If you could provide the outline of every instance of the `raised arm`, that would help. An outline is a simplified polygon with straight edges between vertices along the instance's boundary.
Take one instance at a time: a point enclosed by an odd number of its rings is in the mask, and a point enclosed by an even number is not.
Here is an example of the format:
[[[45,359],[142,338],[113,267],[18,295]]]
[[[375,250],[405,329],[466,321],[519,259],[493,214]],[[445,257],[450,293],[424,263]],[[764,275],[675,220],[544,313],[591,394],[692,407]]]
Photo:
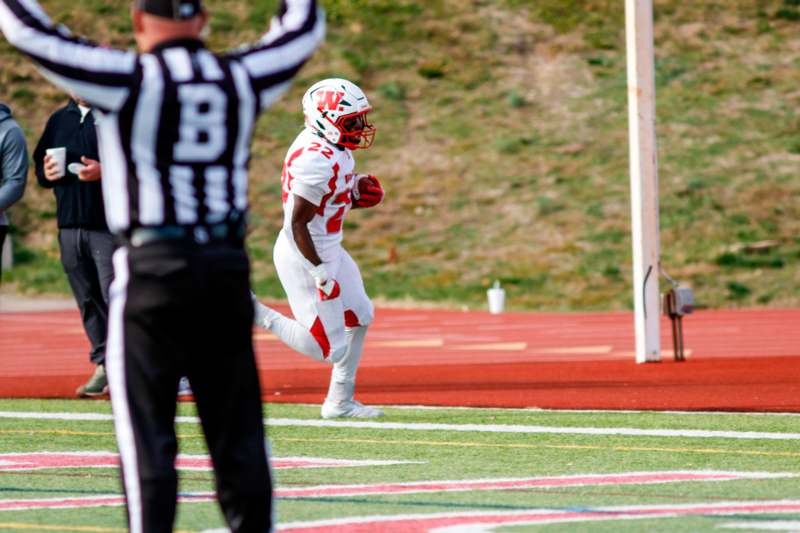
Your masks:
[[[316,0],[282,0],[277,13],[273,18],[268,32],[254,46],[230,52],[229,57],[240,60],[250,77],[255,91],[259,96],[260,109],[264,109],[277,99],[288,87],[291,80],[323,40],[325,33],[324,11],[317,6]]]
[[[83,40],[73,37],[65,27],[54,25],[35,0],[0,0],[0,28],[10,43],[35,61],[46,78],[68,92],[72,92],[102,110],[118,111],[127,100],[138,73],[137,55],[133,52],[101,47]]]

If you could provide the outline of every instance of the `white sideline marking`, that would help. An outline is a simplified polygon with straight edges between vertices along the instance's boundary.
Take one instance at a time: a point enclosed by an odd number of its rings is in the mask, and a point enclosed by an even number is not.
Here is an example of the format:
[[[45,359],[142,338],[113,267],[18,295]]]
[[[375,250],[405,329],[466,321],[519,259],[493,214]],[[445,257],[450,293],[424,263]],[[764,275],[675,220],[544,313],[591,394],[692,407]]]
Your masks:
[[[645,429],[618,427],[562,427],[531,425],[493,425],[471,424],[413,423],[351,421],[347,420],[336,421],[309,419],[267,418],[264,423],[271,426],[324,427],[337,428],[424,431],[443,431],[489,433],[546,434],[600,435],[611,436],[704,438],[759,440],[800,440],[800,433],[759,432],[725,431],[721,430],[661,429]],[[0,411],[0,418],[64,420],[112,420],[112,415],[96,413],[45,413]],[[191,416],[178,416],[175,421],[182,423],[199,423],[199,418]]]
[[[683,415],[687,416],[700,415],[756,417],[800,417],[800,413],[792,412],[753,412],[731,411],[704,411],[644,410],[622,409],[570,409],[530,407],[479,407],[415,405],[390,405],[392,409],[407,410],[444,410],[489,412],[539,414],[562,414],[566,413],[583,414],[600,413],[610,415],[625,414],[674,415]],[[316,404],[298,403],[294,405],[312,407],[320,407]]]
[[[658,437],[709,438],[782,440],[800,440],[800,433],[748,432],[709,430],[678,430],[644,429],[617,427],[600,428],[596,427],[561,427],[543,426],[459,424],[423,423],[365,422],[349,421],[333,421],[306,419],[293,419],[269,418],[267,424],[274,426],[334,427],[360,429],[381,429],[415,431],[445,431],[491,433],[544,434],[608,435],[615,436]]]

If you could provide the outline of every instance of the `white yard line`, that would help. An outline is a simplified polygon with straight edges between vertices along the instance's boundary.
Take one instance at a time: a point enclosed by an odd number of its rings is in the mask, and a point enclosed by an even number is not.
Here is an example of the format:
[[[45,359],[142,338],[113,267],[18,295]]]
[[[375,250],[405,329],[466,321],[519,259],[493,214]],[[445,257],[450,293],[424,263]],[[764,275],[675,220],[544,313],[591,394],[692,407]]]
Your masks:
[[[622,427],[562,427],[530,425],[457,424],[378,422],[343,420],[336,421],[308,419],[269,418],[264,420],[268,426],[297,427],[313,427],[415,431],[441,431],[487,433],[544,434],[598,435],[609,436],[705,438],[791,441],[800,440],[800,433],[760,432],[683,429],[645,429]],[[0,411],[0,418],[58,420],[112,420],[112,415],[99,413],[52,413],[5,411]],[[189,423],[199,423],[198,417],[181,416],[176,418],[176,422]]]
[[[633,410],[611,409],[550,409],[534,407],[507,408],[501,407],[489,407],[481,408],[473,407],[451,406],[407,405],[391,405],[391,409],[410,410],[433,410],[480,411],[484,412],[491,411],[504,413],[511,412],[534,414],[561,414],[565,413],[584,414],[605,414],[609,415],[622,414],[682,415],[715,415],[754,417],[800,417],[800,413],[792,412],[752,412],[730,411],[685,411],[663,410]],[[318,404],[296,404],[312,407],[318,407]]]
[[[272,426],[337,427],[341,428],[419,431],[446,431],[488,433],[555,434],[595,435],[614,436],[659,437],[706,438],[779,440],[800,440],[800,433],[752,432],[683,429],[679,430],[657,429],[644,429],[620,427],[559,427],[530,425],[453,424],[431,423],[405,423],[348,421],[306,420],[271,418],[266,422]]]

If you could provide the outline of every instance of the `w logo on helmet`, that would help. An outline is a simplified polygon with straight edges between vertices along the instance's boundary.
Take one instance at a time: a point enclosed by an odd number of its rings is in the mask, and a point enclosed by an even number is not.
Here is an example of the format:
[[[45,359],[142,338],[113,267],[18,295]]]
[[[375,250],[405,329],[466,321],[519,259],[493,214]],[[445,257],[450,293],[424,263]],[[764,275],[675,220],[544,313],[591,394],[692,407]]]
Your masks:
[[[319,92],[317,103],[318,109],[321,110],[336,111],[338,108],[341,101],[344,96],[344,92],[329,90]]]

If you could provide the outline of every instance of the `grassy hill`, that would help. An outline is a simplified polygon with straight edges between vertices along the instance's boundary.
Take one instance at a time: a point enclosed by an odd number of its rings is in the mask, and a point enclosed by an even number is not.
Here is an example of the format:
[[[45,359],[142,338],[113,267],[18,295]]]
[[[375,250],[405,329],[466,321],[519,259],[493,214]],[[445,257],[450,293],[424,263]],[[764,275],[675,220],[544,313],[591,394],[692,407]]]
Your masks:
[[[279,175],[282,156],[301,126],[300,97],[310,83],[330,75],[348,77],[362,85],[372,100],[378,133],[373,149],[357,153],[358,168],[379,175],[388,193],[384,204],[374,210],[352,213],[346,225],[346,244],[361,266],[369,292],[381,300],[439,302],[449,305],[484,306],[486,288],[497,278],[506,286],[510,307],[532,309],[625,309],[631,307],[631,259],[623,0],[328,0],[329,41],[302,73],[293,90],[258,123],[251,176],[252,230],[250,239],[256,288],[261,296],[283,297],[271,264],[271,246],[281,222]],[[800,6],[800,0],[656,0],[657,83],[663,265],[669,274],[694,286],[700,306],[800,305]],[[18,267],[7,277],[19,291],[67,291],[58,261],[53,198],[33,183],[12,216],[16,226]],[[0,100],[10,103],[34,145],[49,113],[64,99],[3,41],[0,45]],[[46,9],[77,32],[117,46],[130,46],[127,0],[47,0]],[[212,17],[211,47],[220,50],[259,36],[275,2],[208,1]]]

